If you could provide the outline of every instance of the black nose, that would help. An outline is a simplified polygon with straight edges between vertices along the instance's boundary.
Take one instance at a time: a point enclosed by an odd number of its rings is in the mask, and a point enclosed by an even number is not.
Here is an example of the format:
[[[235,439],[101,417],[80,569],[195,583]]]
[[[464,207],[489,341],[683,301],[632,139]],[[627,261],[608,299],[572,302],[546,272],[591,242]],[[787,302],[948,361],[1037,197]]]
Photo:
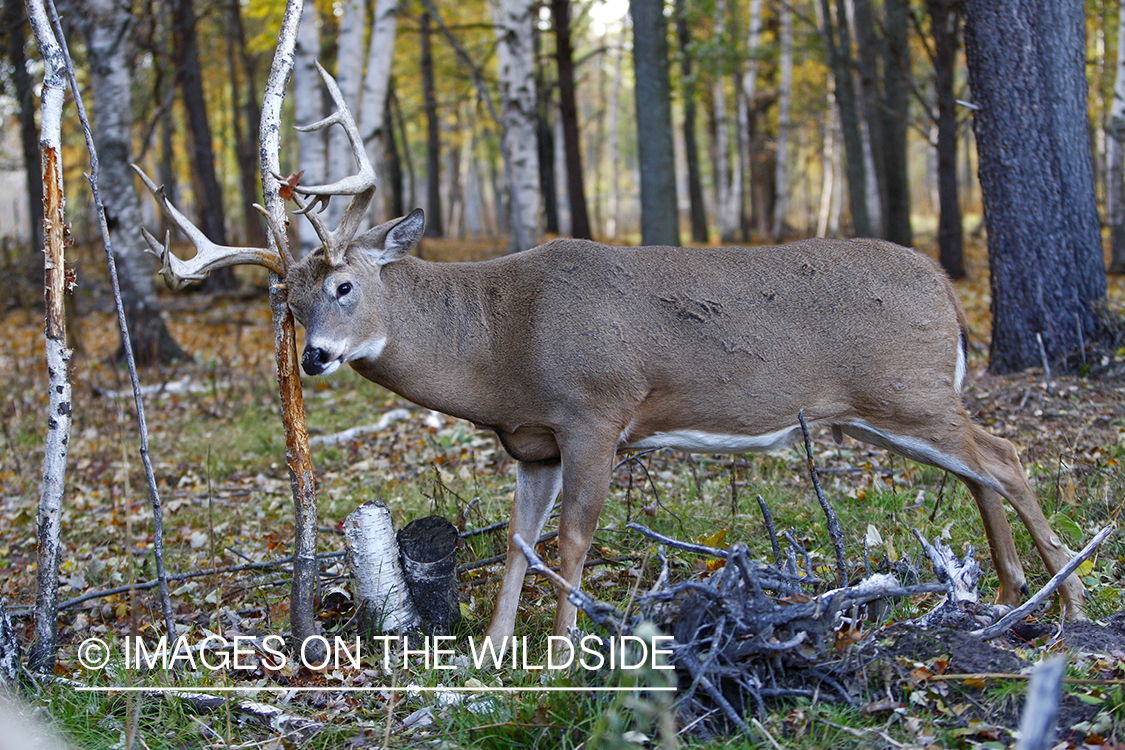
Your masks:
[[[310,375],[320,375],[326,368],[329,356],[327,352],[320,348],[316,348],[306,347],[303,353],[302,360],[302,366],[306,373]]]

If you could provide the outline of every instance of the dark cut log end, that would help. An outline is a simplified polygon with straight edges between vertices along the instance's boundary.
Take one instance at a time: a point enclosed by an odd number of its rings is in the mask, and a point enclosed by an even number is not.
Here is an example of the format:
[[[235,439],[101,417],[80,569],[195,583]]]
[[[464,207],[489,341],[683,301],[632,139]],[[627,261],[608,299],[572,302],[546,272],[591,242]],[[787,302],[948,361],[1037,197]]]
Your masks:
[[[444,517],[430,516],[413,521],[397,533],[397,538],[408,587],[426,632],[446,635],[460,620],[460,607],[456,588],[457,549],[460,537],[456,527]]]

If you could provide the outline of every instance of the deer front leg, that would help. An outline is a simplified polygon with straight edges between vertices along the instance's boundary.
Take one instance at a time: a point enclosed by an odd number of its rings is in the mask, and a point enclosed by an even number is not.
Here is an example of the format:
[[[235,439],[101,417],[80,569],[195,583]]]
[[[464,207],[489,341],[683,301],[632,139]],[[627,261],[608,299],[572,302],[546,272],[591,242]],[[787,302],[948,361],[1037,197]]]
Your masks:
[[[534,543],[549,517],[553,504],[562,487],[563,472],[561,463],[557,460],[548,462],[518,462],[517,483],[509,527],[506,564],[500,589],[486,636],[490,638],[498,649],[507,649],[507,639],[513,636],[520,598],[528,563],[521,551],[513,544],[512,537],[516,534],[530,543]]]

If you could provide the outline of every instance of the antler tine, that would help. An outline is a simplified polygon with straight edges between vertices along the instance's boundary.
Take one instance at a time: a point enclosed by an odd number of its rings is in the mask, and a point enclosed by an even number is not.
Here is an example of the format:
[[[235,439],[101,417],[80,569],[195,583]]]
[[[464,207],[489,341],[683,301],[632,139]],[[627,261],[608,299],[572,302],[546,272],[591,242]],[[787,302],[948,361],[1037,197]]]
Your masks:
[[[342,261],[345,248],[356,234],[363,216],[371,202],[376,188],[376,175],[368,157],[359,130],[338,86],[333,78],[317,61],[317,69],[328,90],[336,108],[333,114],[313,124],[296,127],[303,132],[325,129],[335,124],[342,126],[346,132],[358,170],[355,174],[329,184],[295,187],[294,199],[298,206],[298,213],[302,213],[313,225],[325,248],[326,258],[330,265],[339,265]],[[312,209],[318,202],[326,204],[330,195],[353,195],[336,230],[330,231]],[[311,197],[312,201],[307,205],[297,197],[297,193]]]
[[[162,244],[146,230],[142,229],[142,233],[149,247],[149,252],[161,258],[162,264],[161,273],[169,287],[178,290],[192,282],[204,279],[210,272],[219,268],[242,264],[247,264],[263,266],[281,275],[286,274],[287,260],[278,253],[264,248],[224,246],[213,242],[168,200],[162,186],[158,186],[134,163],[131,168],[139,175],[146,187],[161,206],[164,213],[190,240],[197,250],[196,255],[189,260],[182,260],[171,252],[169,238]]]
[[[264,218],[272,233],[286,268],[294,265],[296,261],[289,249],[289,244],[285,227],[279,225],[274,218],[265,207],[257,203],[252,203],[253,208],[259,212]]]

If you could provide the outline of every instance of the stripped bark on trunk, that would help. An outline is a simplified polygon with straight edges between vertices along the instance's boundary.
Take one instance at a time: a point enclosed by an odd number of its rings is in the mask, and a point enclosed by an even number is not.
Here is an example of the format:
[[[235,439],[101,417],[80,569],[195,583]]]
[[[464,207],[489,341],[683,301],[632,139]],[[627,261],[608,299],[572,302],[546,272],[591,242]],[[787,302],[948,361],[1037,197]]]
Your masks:
[[[71,350],[67,347],[64,302],[66,285],[65,250],[69,240],[64,214],[64,196],[62,176],[61,121],[66,84],[66,68],[63,53],[55,38],[42,0],[28,0],[29,18],[45,64],[42,98],[40,149],[43,181],[45,298],[46,309],[45,340],[49,382],[48,405],[48,428],[44,453],[43,476],[37,519],[38,550],[37,571],[38,591],[35,608],[35,639],[29,657],[29,669],[50,672],[54,664],[57,641],[58,584],[61,512],[71,420],[71,386],[68,373]]]
[[[286,441],[286,456],[295,508],[295,533],[290,611],[290,621],[293,644],[298,653],[305,640],[319,633],[313,610],[318,575],[316,527],[317,504],[299,374],[294,321],[278,274],[270,272],[270,305],[273,322],[278,381]],[[280,173],[279,154],[282,105],[284,90],[294,66],[296,41],[302,13],[303,0],[288,0],[263,100],[260,134],[260,152],[265,208],[275,223],[283,227],[286,217],[285,204],[279,193],[279,181],[273,176]],[[279,238],[271,231],[268,236],[270,250],[280,251],[276,244]],[[310,660],[317,659],[319,655],[308,653]]]

